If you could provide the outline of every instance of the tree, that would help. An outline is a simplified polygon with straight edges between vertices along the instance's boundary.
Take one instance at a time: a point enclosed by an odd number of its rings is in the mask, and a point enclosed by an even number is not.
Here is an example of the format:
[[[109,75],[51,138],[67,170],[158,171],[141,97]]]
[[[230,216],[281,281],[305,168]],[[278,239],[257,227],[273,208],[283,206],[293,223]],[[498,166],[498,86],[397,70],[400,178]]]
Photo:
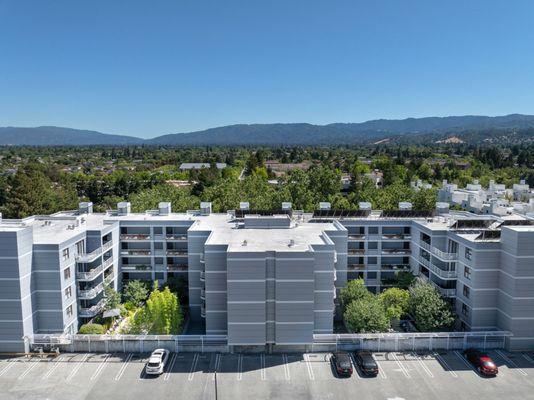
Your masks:
[[[411,272],[407,271],[401,271],[397,273],[396,278],[397,282],[396,283],[397,287],[404,289],[407,289],[415,282],[416,278]]]
[[[104,334],[104,328],[101,324],[97,324],[91,323],[89,324],[85,324],[81,326],[78,333],[81,334]]]
[[[379,299],[383,305],[388,318],[393,319],[399,319],[403,316],[408,313],[410,298],[410,294],[408,290],[393,287],[386,290],[379,294]]]
[[[147,287],[147,283],[138,280],[134,280],[128,282],[123,291],[123,297],[125,301],[133,304],[138,307],[142,306],[147,299],[149,294],[149,291]]]
[[[104,308],[107,311],[118,308],[121,303],[121,297],[119,293],[114,289],[110,286],[106,286],[104,290],[105,305]]]
[[[356,279],[348,282],[347,286],[341,289],[340,293],[340,297],[341,303],[346,309],[352,302],[362,300],[367,300],[373,297],[373,295],[366,287],[363,279]]]
[[[435,331],[450,327],[454,322],[454,315],[450,306],[440,295],[432,284],[423,281],[419,279],[409,289],[410,294],[409,309],[410,313],[414,319],[415,323],[419,330],[424,331]]]
[[[370,297],[351,302],[346,309],[344,315],[344,319],[347,326],[352,332],[360,333],[375,332],[382,332],[387,331],[390,327],[390,322],[383,305],[376,296],[370,296]]]

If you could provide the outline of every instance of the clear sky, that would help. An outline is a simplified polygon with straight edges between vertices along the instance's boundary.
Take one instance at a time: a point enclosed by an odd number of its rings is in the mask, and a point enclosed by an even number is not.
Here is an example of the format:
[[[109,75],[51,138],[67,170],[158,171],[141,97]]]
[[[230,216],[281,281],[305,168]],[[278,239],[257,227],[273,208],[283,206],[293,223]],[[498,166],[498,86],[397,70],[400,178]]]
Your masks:
[[[497,115],[512,113],[534,114],[534,0],[393,0],[389,1],[245,0],[170,0],[166,1],[74,0],[0,0],[0,126],[27,126],[54,125],[147,137],[237,123],[303,122],[322,124],[336,122],[359,122],[370,119],[474,114]]]

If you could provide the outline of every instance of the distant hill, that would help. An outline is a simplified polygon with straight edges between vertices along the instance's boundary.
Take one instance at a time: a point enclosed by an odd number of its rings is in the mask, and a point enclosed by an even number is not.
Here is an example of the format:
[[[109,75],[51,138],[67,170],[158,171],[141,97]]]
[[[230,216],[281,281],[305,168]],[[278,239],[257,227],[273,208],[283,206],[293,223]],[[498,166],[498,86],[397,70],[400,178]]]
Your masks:
[[[35,145],[40,146],[79,145],[134,145],[138,144],[182,146],[207,145],[317,145],[346,144],[439,143],[448,143],[453,142],[447,138],[455,137],[455,142],[472,144],[485,143],[518,143],[534,140],[534,116],[517,114],[493,117],[481,116],[463,116],[412,118],[400,120],[374,120],[361,123],[336,123],[325,125],[316,125],[304,123],[244,124],[218,127],[196,132],[169,134],[146,140],[129,136],[104,134],[100,132],[48,126],[32,128],[22,128],[12,127],[0,128],[0,145]]]
[[[118,145],[141,144],[145,141],[136,137],[106,134],[94,131],[66,128],[51,126],[43,126],[34,128],[16,127],[0,127],[0,145],[23,145],[46,146],[73,146],[96,145]]]

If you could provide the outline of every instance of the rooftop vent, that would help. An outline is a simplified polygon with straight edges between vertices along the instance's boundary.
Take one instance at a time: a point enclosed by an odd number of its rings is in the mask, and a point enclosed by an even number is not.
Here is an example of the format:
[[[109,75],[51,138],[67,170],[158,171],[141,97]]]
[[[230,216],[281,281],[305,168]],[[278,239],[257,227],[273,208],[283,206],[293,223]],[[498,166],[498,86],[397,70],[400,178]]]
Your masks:
[[[359,209],[362,210],[371,210],[372,208],[372,206],[370,202],[359,202]]]
[[[239,209],[242,210],[248,210],[250,209],[250,205],[249,202],[240,202],[239,205]]]
[[[129,215],[131,211],[131,206],[130,202],[119,202],[117,205],[117,214],[120,215]]]
[[[412,208],[412,203],[408,202],[399,202],[399,204],[398,205],[400,210],[411,210]]]
[[[243,246],[247,246],[248,243],[247,240],[243,240],[242,245]]]
[[[169,202],[161,202],[158,204],[159,214],[160,215],[170,215],[171,213],[171,203]]]
[[[210,202],[201,202],[200,205],[200,211],[202,215],[207,215],[211,214],[212,210],[212,203]]]
[[[93,211],[93,203],[91,202],[81,202],[80,201],[78,210],[79,214],[91,214]]]
[[[447,214],[449,213],[449,203],[445,202],[437,202],[436,205],[436,212],[438,215]]]
[[[282,202],[282,210],[291,210],[292,208],[292,203],[290,202]]]
[[[330,210],[331,208],[331,203],[329,202],[320,202],[319,205],[319,210]]]
[[[292,247],[296,244],[295,243],[294,239],[290,239],[288,246],[291,247]]]

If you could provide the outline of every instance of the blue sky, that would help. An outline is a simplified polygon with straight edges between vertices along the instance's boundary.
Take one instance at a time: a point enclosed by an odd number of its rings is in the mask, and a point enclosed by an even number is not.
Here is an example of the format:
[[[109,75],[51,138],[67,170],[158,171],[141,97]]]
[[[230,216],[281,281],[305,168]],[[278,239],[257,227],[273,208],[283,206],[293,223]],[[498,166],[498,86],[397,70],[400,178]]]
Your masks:
[[[335,1],[293,0],[204,1],[200,0],[139,1],[81,0],[50,1],[0,0],[0,126],[25,126],[54,125],[147,137],[237,123],[303,122],[322,124],[336,122],[358,122],[370,119],[473,114],[498,115],[513,113],[534,113],[534,1],[450,0]]]

